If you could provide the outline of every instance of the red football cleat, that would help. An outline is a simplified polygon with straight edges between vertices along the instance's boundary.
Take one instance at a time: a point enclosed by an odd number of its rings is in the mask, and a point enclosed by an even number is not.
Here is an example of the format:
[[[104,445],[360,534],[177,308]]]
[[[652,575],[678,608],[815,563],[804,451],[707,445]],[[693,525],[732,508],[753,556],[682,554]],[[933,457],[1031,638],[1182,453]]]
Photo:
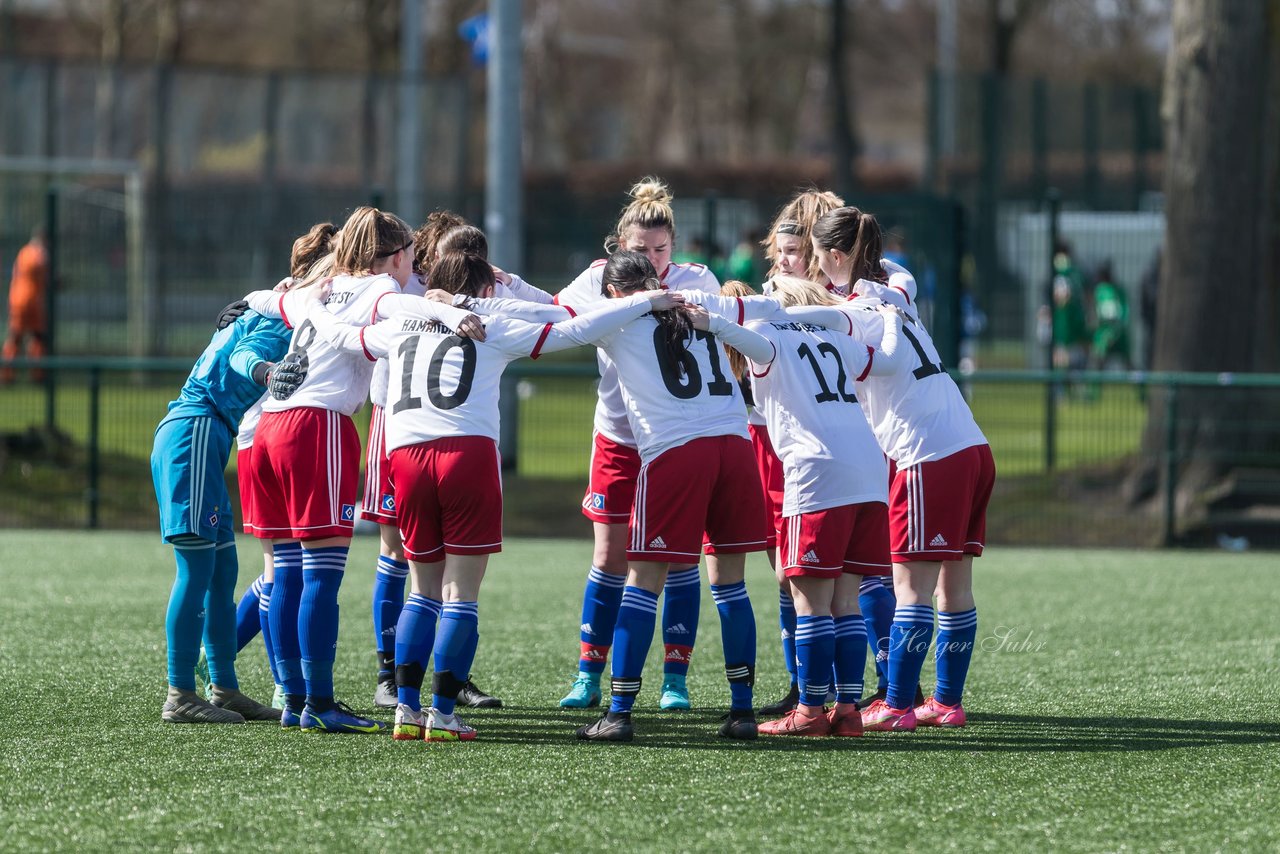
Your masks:
[[[832,709],[827,715],[831,730],[830,735],[838,737],[861,737],[864,731],[861,714],[855,706],[843,713],[838,707]]]
[[[916,716],[913,708],[901,709],[890,708],[884,700],[876,700],[865,710],[861,714],[864,731],[914,731],[917,724]]]
[[[956,728],[965,726],[967,722],[966,714],[961,704],[947,705],[937,701],[934,697],[930,697],[922,704],[915,709],[915,714],[918,725],[923,726],[949,727]]]
[[[804,715],[799,709],[795,709],[782,718],[759,725],[758,732],[763,735],[824,736],[831,735],[831,725],[826,714],[822,713],[811,716]]]

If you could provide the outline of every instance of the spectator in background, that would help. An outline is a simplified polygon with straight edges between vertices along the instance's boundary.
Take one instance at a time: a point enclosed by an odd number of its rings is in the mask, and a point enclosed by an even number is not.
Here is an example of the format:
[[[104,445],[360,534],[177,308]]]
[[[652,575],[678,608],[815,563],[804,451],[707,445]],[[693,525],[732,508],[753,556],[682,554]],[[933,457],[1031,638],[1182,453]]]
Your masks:
[[[1094,369],[1105,369],[1116,367],[1130,368],[1132,364],[1128,326],[1129,318],[1128,300],[1124,288],[1114,282],[1111,263],[1108,259],[1099,267],[1093,295],[1095,326],[1092,339],[1091,362]]]
[[[739,242],[734,248],[727,260],[724,279],[741,281],[754,285],[759,282],[758,276],[759,272],[756,257],[755,248],[761,236],[753,229],[744,229]]]
[[[1053,259],[1054,275],[1052,286],[1052,340],[1053,348],[1052,367],[1060,369],[1080,370],[1086,366],[1089,334],[1084,302],[1082,279],[1071,257],[1069,245],[1059,242]]]
[[[20,249],[15,260],[9,291],[9,328],[2,354],[5,359],[17,358],[25,339],[27,355],[36,359],[47,354],[45,304],[48,281],[49,260],[43,231],[38,228],[33,231],[30,241]],[[7,367],[0,374],[0,385],[13,382],[15,372]],[[43,371],[33,371],[32,376],[36,381],[43,378]]]
[[[674,252],[670,262],[678,264],[698,264],[709,268],[711,259],[708,254],[706,242],[703,237],[695,235],[689,238],[683,250]]]

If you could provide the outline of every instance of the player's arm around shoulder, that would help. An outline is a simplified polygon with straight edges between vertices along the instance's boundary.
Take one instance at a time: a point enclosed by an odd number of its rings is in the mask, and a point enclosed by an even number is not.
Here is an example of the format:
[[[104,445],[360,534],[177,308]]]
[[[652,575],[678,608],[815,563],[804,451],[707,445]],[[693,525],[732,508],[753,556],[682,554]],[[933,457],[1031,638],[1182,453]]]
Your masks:
[[[758,379],[767,376],[780,349],[779,334],[766,319],[754,319],[745,324],[746,329],[768,340],[773,349],[769,359],[760,361],[747,357],[750,369],[753,376]]]
[[[692,262],[678,264],[674,263],[670,266],[679,272],[678,276],[667,275],[672,287],[682,290],[697,290],[710,295],[719,295],[721,290],[721,284],[715,274],[707,267],[701,263]]]
[[[764,364],[771,362],[775,356],[775,348],[773,342],[758,332],[731,321],[720,315],[709,313],[703,306],[689,306],[686,310],[690,315],[694,328],[703,331],[709,331],[725,344],[736,349],[753,362]]]
[[[544,352],[553,352],[583,345],[608,346],[614,336],[630,323],[652,312],[677,308],[683,305],[683,299],[678,293],[663,291],[643,291],[623,298],[606,300],[597,310],[555,323],[545,323],[530,356],[535,359]]]
[[[237,321],[246,327],[246,331],[235,344],[228,358],[228,367],[246,379],[257,381],[262,372],[281,359],[288,350],[290,343],[290,331],[281,319],[270,318],[256,313],[249,313]]]
[[[898,307],[885,303],[877,310],[882,326],[881,336],[878,341],[866,345],[870,363],[858,378],[863,380],[867,375],[884,376],[899,373],[908,366],[910,349],[899,346],[900,337],[904,322],[910,322]]]
[[[606,263],[606,259],[599,259],[591,265],[554,296],[553,301],[559,305],[585,306],[604,300],[603,289],[603,270]]]

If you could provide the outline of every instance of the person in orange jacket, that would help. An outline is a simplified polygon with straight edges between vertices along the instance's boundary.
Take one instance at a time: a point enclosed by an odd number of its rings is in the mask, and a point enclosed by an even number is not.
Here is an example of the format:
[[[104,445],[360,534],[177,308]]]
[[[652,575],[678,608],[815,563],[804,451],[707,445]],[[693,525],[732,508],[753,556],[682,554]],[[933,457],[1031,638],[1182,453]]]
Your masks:
[[[36,229],[29,242],[17,253],[9,290],[9,327],[2,354],[5,359],[17,358],[25,338],[27,355],[36,359],[47,354],[45,301],[48,282],[49,261],[43,231]],[[14,373],[12,368],[5,368],[0,374],[0,383],[12,383]],[[40,380],[43,372],[33,371],[32,378]]]

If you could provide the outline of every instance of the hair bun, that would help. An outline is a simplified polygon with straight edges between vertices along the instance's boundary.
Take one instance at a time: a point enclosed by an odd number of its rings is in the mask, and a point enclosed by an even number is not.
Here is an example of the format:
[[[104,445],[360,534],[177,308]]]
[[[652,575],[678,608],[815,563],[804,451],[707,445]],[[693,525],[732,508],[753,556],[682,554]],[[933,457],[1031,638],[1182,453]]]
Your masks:
[[[674,197],[665,184],[660,180],[654,177],[646,177],[632,187],[628,194],[638,203],[651,203],[670,204]]]

